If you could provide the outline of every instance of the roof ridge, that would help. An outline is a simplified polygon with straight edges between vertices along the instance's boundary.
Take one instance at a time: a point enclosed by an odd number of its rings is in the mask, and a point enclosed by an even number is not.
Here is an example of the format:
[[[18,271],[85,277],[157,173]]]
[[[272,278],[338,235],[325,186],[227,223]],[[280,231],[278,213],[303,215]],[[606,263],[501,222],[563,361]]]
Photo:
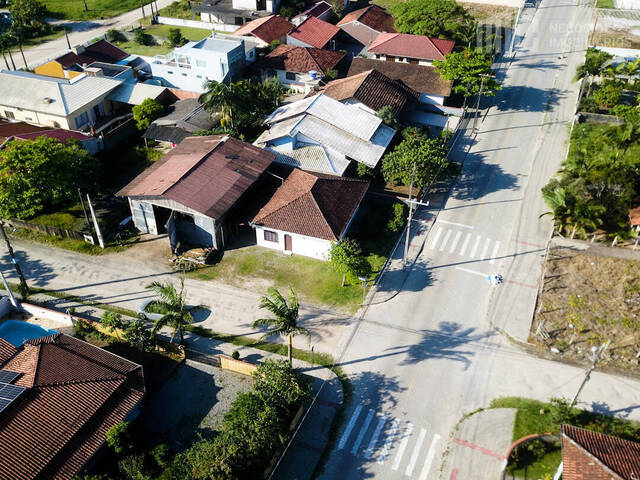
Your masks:
[[[264,219],[269,217],[303,197],[311,192],[312,189],[315,185],[318,179],[317,176],[296,167],[292,173],[296,172],[296,170],[302,174],[313,177],[315,179],[313,184],[309,190],[304,192],[291,200],[280,207],[272,211],[263,218]],[[289,178],[288,176],[285,183]],[[285,184],[283,183],[280,188]]]
[[[122,380],[122,381],[126,380],[126,374],[120,374],[115,376],[109,377],[104,377],[93,379],[80,379],[74,380],[60,381],[43,384],[34,385],[33,389],[34,388],[42,388],[56,386],[63,386],[79,384],[96,383],[111,381]]]
[[[331,233],[336,240],[339,240],[333,229],[329,223],[324,213],[320,207],[317,201],[314,193],[314,189],[318,184],[318,180],[323,180],[316,176],[316,180],[309,191],[311,198],[325,225]]]
[[[444,57],[444,53],[443,52],[436,44],[430,36],[426,36],[426,37],[434,48]]]
[[[302,47],[309,56],[314,64],[315,64],[316,68],[324,73],[324,69],[322,68],[321,67],[312,50],[315,47]]]

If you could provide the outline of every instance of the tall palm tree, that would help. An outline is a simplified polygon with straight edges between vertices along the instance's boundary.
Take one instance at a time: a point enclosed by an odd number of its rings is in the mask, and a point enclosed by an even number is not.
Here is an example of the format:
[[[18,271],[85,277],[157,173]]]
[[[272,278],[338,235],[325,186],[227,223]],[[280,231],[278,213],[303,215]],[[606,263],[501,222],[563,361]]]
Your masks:
[[[204,109],[210,112],[219,114],[221,126],[226,127],[229,123],[232,129],[234,125],[233,110],[239,96],[234,84],[227,84],[220,82],[212,81],[206,82],[205,87],[206,91],[198,98],[199,103],[203,105]]]
[[[167,283],[153,282],[146,287],[156,293],[159,298],[158,302],[162,305],[164,312],[163,316],[155,322],[152,332],[152,336],[155,337],[160,329],[166,325],[170,326],[174,331],[170,341],[172,343],[177,332],[180,337],[180,344],[184,343],[184,327],[194,322],[191,312],[195,307],[187,308],[186,301],[186,294],[184,290],[184,278],[181,278],[180,285],[179,293],[173,284]]]
[[[252,325],[255,328],[264,326],[273,327],[273,329],[262,336],[261,338],[265,338],[275,334],[288,337],[288,359],[291,366],[292,364],[292,339],[295,335],[302,334],[310,336],[310,332],[304,327],[298,326],[297,322],[299,317],[299,303],[296,294],[290,286],[289,291],[289,298],[288,302],[277,289],[270,287],[267,291],[267,295],[262,297],[260,301],[260,308],[264,309],[272,313],[275,318],[264,318],[256,320]]]
[[[592,47],[587,49],[585,57],[585,62],[579,66],[576,71],[575,80],[579,80],[585,78],[589,80],[589,84],[586,97],[588,97],[591,91],[594,77],[600,76],[604,73],[607,62],[614,57],[610,54]]]

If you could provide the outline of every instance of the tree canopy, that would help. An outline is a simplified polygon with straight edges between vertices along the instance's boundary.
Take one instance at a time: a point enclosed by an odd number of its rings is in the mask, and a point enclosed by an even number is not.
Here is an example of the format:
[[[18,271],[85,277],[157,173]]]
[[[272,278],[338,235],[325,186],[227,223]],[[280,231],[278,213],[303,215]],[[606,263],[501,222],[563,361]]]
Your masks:
[[[10,30],[23,38],[32,36],[50,29],[45,20],[47,9],[43,4],[36,0],[12,0],[9,5],[9,10],[13,22]]]
[[[132,109],[133,117],[136,122],[137,128],[141,131],[146,131],[147,129],[153,121],[161,116],[164,112],[164,106],[155,100],[147,97],[140,105],[135,105]]]
[[[353,281],[359,276],[363,276],[368,274],[369,263],[364,259],[361,248],[357,241],[349,238],[343,238],[341,241],[332,243],[329,254],[329,264],[335,271],[343,275],[342,283],[343,287],[348,276]]]
[[[459,52],[453,52],[446,56],[443,61],[437,60],[434,61],[434,66],[443,78],[453,81],[454,85],[453,89],[455,93],[462,94],[466,97],[476,95],[479,93],[482,83],[483,85],[483,95],[491,96],[501,89],[500,84],[493,78],[489,77],[485,77],[483,83],[483,75],[494,75],[491,68],[492,64],[491,57],[477,49],[466,49]]]
[[[77,198],[77,188],[92,189],[97,171],[97,162],[82,146],[79,142],[71,140],[66,143],[43,136],[31,141],[11,141],[0,153],[0,217],[7,218],[13,217],[28,218],[45,211],[53,211],[58,207],[66,205],[70,201]]]

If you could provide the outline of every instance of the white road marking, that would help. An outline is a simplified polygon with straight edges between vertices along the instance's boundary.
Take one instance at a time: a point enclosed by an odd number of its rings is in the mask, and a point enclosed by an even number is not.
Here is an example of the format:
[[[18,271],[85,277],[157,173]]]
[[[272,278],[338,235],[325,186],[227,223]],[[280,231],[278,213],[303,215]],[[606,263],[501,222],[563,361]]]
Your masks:
[[[392,423],[390,432],[384,444],[383,449],[377,461],[378,464],[384,464],[386,458],[390,451],[392,445],[395,439],[400,422],[400,419],[395,418]]]
[[[452,233],[452,230],[448,230],[444,238],[440,248],[439,250],[442,251],[444,251],[446,245]]]
[[[454,239],[451,247],[449,252],[452,253],[454,252],[457,245],[459,241],[462,234],[462,232],[458,231]]]
[[[460,256],[464,256],[464,252],[465,253],[471,238],[472,234],[470,233],[468,233],[463,244],[459,254]]]
[[[430,447],[422,470],[420,475],[419,480],[426,480],[429,472],[436,452],[435,451],[436,443],[440,440],[440,435],[435,434]]]
[[[496,258],[498,254],[498,252],[500,245],[500,241],[496,241],[496,243],[491,256],[490,263],[495,263]]]
[[[386,421],[386,415],[383,414],[379,420],[374,431],[374,433],[369,443],[364,455],[365,458],[370,459],[374,452],[379,436],[384,425]]]
[[[472,270],[462,267],[457,266],[455,269],[464,271],[470,273],[478,275],[483,277],[486,278],[488,277],[488,274],[487,274],[473,270]]]
[[[461,227],[464,228],[473,229],[474,227],[469,225],[453,222],[445,220],[442,220],[438,219],[437,222]]]
[[[350,452],[355,455],[356,454],[372,420],[374,413],[374,411],[370,409],[368,414],[363,425],[362,426],[354,444]]]
[[[409,438],[411,436],[413,429],[413,424],[407,420],[407,426],[403,434],[392,468],[392,470],[397,471],[405,451],[408,444]]]
[[[442,228],[439,228],[437,231],[433,240],[430,247],[432,249],[434,249],[441,234],[443,230]]]
[[[343,449],[349,437],[362,410],[362,405],[358,405],[355,409],[343,434],[339,442],[338,447],[339,450]]]
[[[470,256],[471,258],[475,258],[476,257],[476,253],[482,237],[478,236],[474,245],[471,252],[470,251]]]
[[[411,476],[419,455],[420,454],[420,450],[424,441],[426,434],[426,429],[422,428],[419,435],[417,442],[415,446],[409,463],[406,468],[405,473],[406,476]]]
[[[488,251],[489,246],[491,242],[491,239],[486,239],[485,242],[482,252],[480,256],[481,259],[485,259]]]

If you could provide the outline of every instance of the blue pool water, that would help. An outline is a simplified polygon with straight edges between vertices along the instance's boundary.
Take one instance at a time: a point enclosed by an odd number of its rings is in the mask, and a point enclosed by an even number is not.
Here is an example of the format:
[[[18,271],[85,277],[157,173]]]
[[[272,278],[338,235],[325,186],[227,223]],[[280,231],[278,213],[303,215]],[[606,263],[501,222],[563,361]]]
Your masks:
[[[25,341],[42,337],[54,334],[59,332],[41,327],[37,325],[21,321],[13,320],[7,320],[0,325],[0,336],[15,346],[20,347]]]

